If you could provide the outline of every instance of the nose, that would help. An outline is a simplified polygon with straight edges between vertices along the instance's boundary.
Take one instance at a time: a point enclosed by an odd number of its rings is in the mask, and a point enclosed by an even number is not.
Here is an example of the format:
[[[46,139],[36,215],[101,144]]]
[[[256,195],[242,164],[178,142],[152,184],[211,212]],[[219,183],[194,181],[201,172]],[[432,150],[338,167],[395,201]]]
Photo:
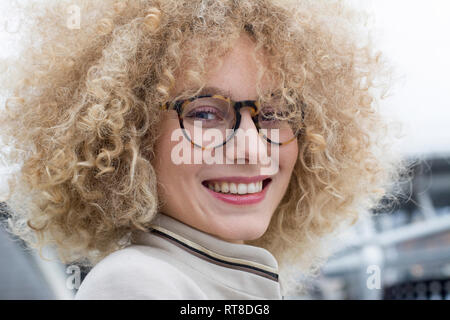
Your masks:
[[[257,128],[252,119],[252,107],[245,107],[240,109],[241,119],[239,127],[233,139],[226,144],[227,148],[231,147],[234,148],[234,152],[227,152],[227,157],[232,158],[233,163],[244,164],[257,164],[261,157],[261,153],[267,155],[267,146],[259,135]]]
[[[251,107],[245,107],[240,109],[241,117],[241,119],[239,128],[241,128],[245,130],[253,130],[253,129],[257,131],[256,125],[255,124],[252,119],[252,112],[256,111]]]

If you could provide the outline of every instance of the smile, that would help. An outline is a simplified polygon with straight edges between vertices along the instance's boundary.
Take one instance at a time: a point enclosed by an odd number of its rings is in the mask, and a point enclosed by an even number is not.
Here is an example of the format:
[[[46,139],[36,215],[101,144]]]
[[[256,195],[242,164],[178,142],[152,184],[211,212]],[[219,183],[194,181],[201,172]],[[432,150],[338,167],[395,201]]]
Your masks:
[[[246,205],[259,203],[264,199],[268,188],[272,180],[271,178],[262,179],[260,178],[245,178],[231,179],[230,177],[228,182],[226,177],[220,179],[206,180],[201,183],[206,188],[208,192],[216,198],[224,202],[237,205]]]

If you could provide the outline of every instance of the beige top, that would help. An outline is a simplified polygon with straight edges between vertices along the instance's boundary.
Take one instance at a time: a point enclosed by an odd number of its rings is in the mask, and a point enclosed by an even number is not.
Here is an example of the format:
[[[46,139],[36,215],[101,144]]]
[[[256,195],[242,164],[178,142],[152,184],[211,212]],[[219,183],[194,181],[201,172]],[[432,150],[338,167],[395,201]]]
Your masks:
[[[159,212],[153,223],[151,231],[147,232],[138,231],[134,236],[132,245],[112,253],[102,260],[91,270],[82,283],[74,299],[282,299],[278,279],[278,267],[277,262],[271,253],[265,249],[249,245],[230,243],[198,230]]]

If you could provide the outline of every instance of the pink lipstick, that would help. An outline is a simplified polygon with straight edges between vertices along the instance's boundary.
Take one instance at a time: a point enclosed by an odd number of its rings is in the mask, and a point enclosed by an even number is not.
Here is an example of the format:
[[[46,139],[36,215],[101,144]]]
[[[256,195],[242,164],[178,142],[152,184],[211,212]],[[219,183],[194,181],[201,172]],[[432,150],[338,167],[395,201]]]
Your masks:
[[[244,194],[226,193],[218,192],[207,187],[209,182],[205,181],[202,183],[209,193],[216,198],[226,203],[237,205],[248,205],[255,204],[259,203],[264,200],[267,191],[272,179],[268,178],[263,180],[262,185],[262,189],[260,192]],[[261,176],[257,177],[248,178],[244,177],[236,177],[218,178],[211,180],[216,182],[223,181],[233,182],[240,183],[250,183],[254,182],[261,181]]]

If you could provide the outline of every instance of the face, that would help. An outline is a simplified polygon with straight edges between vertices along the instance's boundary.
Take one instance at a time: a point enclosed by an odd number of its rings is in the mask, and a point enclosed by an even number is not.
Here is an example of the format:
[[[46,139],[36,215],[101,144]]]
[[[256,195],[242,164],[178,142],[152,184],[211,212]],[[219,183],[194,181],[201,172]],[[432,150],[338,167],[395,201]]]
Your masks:
[[[171,141],[172,133],[180,128],[176,111],[168,111],[160,125],[161,134],[156,144],[155,153],[157,157],[153,162],[157,174],[158,184],[158,194],[162,203],[162,212],[192,227],[226,241],[240,243],[246,240],[255,240],[264,234],[269,225],[271,218],[287,189],[298,154],[297,140],[285,145],[277,146],[268,143],[259,136],[251,117],[250,108],[242,108],[241,113],[241,122],[239,128],[246,132],[247,136],[254,134],[256,139],[261,140],[259,147],[266,146],[265,153],[267,157],[276,157],[273,162],[277,167],[271,174],[261,175],[263,165],[255,155],[262,151],[254,144],[244,143],[243,147],[231,140],[223,147],[223,164],[208,164],[204,161],[200,164],[174,164],[172,150],[181,143],[187,148],[195,149],[185,137],[182,141]],[[223,64],[209,73],[207,79],[207,87],[214,87],[230,92],[230,98],[236,101],[247,100],[257,100],[256,82],[257,78],[257,63],[251,55],[254,45],[251,39],[244,35],[237,40],[232,50],[225,57]],[[232,193],[233,185],[237,187],[237,194]],[[218,187],[217,192],[208,188],[208,186]],[[258,159],[256,163],[248,159]]]

